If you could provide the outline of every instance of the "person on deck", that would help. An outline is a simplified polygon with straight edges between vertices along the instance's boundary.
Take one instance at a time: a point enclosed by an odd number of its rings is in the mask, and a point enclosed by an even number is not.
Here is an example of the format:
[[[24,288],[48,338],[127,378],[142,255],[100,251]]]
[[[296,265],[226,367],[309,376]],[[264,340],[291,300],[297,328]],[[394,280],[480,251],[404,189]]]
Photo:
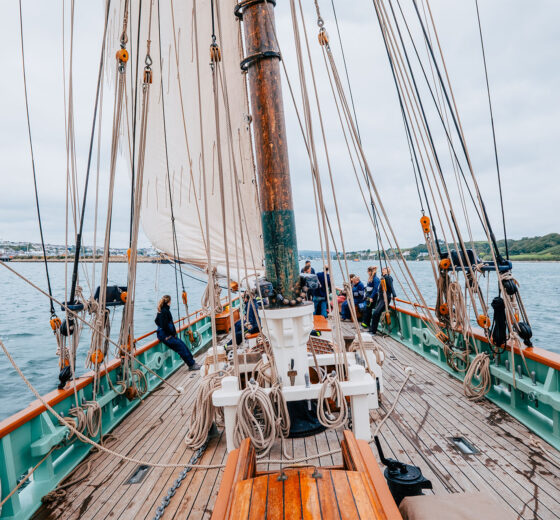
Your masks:
[[[313,300],[315,308],[314,313],[316,315],[321,315],[326,318],[328,316],[327,309],[327,303],[328,297],[330,290],[330,278],[328,266],[324,266],[324,271],[317,273],[317,277],[319,281],[320,287],[314,291]]]
[[[244,334],[251,334],[260,332],[260,323],[258,315],[258,309],[261,303],[254,298],[251,298],[250,292],[246,291],[243,298],[244,306],[243,323],[241,319],[235,322],[235,332],[236,344],[239,345],[243,343]],[[229,340],[228,345],[232,344],[234,340]]]
[[[365,290],[366,304],[362,314],[362,327],[369,328],[373,311],[377,304],[380,283],[380,279],[377,275],[377,266],[370,266],[368,269],[368,279]]]
[[[185,343],[181,339],[177,337],[177,333],[170,310],[171,297],[168,295],[164,295],[159,302],[158,307],[158,313],[155,320],[157,327],[157,336],[158,340],[177,353],[178,353],[190,370],[200,370],[200,365],[196,363],[190,351]]]
[[[306,261],[300,272],[303,273],[308,272],[312,274],[315,274],[315,270],[311,267],[311,260],[306,260]],[[309,269],[309,271],[306,270]]]
[[[360,310],[363,310],[365,303],[365,289],[364,285],[360,280],[358,276],[351,274],[350,277],[350,281],[352,285],[352,294],[355,306],[356,304]],[[351,320],[351,312],[349,306],[349,301],[348,299],[342,303],[341,312],[341,316],[342,320]]]
[[[371,326],[369,330],[371,334],[375,334],[377,331],[379,323],[382,313],[388,310],[391,300],[397,296],[393,285],[393,280],[390,274],[390,269],[386,267],[382,269],[382,278],[378,295],[378,301],[372,316]]]

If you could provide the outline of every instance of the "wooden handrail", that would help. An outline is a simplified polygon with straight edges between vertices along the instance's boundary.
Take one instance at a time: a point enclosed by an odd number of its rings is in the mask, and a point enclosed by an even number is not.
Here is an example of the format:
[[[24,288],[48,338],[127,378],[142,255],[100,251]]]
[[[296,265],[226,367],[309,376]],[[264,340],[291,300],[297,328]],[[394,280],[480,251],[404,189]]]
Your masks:
[[[398,298],[394,298],[395,301],[409,305],[415,307],[415,308],[418,307],[430,310],[435,312],[435,307],[426,306],[416,303],[415,303],[405,300]]]

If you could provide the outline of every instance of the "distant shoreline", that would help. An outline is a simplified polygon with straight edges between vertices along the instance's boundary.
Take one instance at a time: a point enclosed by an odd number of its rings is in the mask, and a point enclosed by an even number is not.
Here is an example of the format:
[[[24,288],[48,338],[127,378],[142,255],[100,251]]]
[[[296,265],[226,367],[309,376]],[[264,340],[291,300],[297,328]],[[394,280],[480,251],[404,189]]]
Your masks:
[[[35,257],[31,258],[16,258],[8,260],[11,263],[31,263],[44,262],[44,258],[40,257]],[[169,260],[158,258],[160,257],[138,257],[137,261],[140,263],[167,263]],[[114,263],[127,263],[129,259],[125,256],[109,256],[109,262]],[[47,262],[52,263],[63,263],[67,260],[63,258],[51,258],[47,257]],[[87,257],[83,258],[80,258],[80,262],[93,263],[94,259],[91,257]],[[102,259],[100,256],[95,259],[95,263],[101,263]],[[74,257],[69,255],[68,260],[69,263],[73,263]]]

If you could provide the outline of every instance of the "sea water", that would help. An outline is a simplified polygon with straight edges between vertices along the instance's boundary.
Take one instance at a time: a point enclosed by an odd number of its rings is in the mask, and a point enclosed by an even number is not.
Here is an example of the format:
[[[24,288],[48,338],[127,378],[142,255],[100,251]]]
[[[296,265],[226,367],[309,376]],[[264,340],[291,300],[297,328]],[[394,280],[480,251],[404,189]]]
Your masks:
[[[0,337],[26,376],[42,395],[54,389],[58,382],[58,359],[56,355],[56,342],[49,324],[50,314],[48,298],[0,265]],[[560,353],[560,341],[557,336],[560,331],[560,263],[519,263],[514,264],[514,275],[520,284],[520,289],[532,324],[534,345]],[[181,282],[181,275],[172,264],[139,263],[137,273],[137,287],[135,307],[135,337],[155,329],[154,321],[158,300],[165,293],[173,297],[172,312],[175,318],[185,313],[183,303],[177,308],[177,287],[180,295],[183,283],[188,294],[190,312],[198,310],[205,287],[204,276],[185,271]],[[0,352],[0,420],[27,406],[34,398],[4,355]],[[432,270],[429,262],[410,262],[409,267],[428,304],[434,305],[436,293]],[[45,290],[47,286],[43,263],[10,262],[10,266]],[[62,263],[49,263],[53,297],[63,301],[65,292],[66,266]],[[91,264],[83,264],[80,269],[80,283],[87,298],[98,284],[101,266],[96,265],[94,281]],[[126,285],[127,264],[111,263],[109,267],[109,285]],[[78,352],[77,367],[78,374],[86,373],[85,360],[90,338],[89,331],[84,326]],[[365,283],[367,266],[375,262],[348,262],[348,271],[357,274]],[[119,332],[122,307],[111,310],[112,337],[115,341]],[[488,288],[484,279],[481,285],[490,302],[496,294],[496,277],[491,275]],[[399,297],[407,299],[404,290],[410,292],[407,286],[402,287],[396,281],[395,288]],[[342,283],[339,267],[335,267],[335,281],[339,287]],[[321,269],[321,261],[313,261],[312,265],[317,270]],[[63,316],[63,312],[56,306],[57,315]]]

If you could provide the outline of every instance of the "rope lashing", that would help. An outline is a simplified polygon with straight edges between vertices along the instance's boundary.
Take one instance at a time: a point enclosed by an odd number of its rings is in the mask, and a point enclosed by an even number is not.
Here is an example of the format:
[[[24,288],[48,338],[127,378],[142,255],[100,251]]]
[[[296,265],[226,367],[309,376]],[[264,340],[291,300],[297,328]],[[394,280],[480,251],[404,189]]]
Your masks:
[[[282,391],[282,386],[277,383],[272,386],[269,396],[269,398],[272,404],[276,418],[276,425],[277,433],[282,439],[287,438],[291,427],[291,423],[286,400]]]
[[[346,425],[348,418],[348,406],[339,379],[334,371],[326,377],[321,387],[318,398],[317,409],[317,416],[320,423],[324,426],[330,429],[334,429]],[[333,404],[339,411],[333,413],[328,402],[329,398]],[[330,398],[326,397],[327,393],[330,393]]]
[[[216,266],[211,269],[210,279],[203,294],[201,301],[202,310],[206,315],[210,315],[213,313],[221,313],[223,310],[223,305],[221,301],[221,291],[222,289],[218,282],[217,271]],[[213,291],[213,294],[210,292]]]

